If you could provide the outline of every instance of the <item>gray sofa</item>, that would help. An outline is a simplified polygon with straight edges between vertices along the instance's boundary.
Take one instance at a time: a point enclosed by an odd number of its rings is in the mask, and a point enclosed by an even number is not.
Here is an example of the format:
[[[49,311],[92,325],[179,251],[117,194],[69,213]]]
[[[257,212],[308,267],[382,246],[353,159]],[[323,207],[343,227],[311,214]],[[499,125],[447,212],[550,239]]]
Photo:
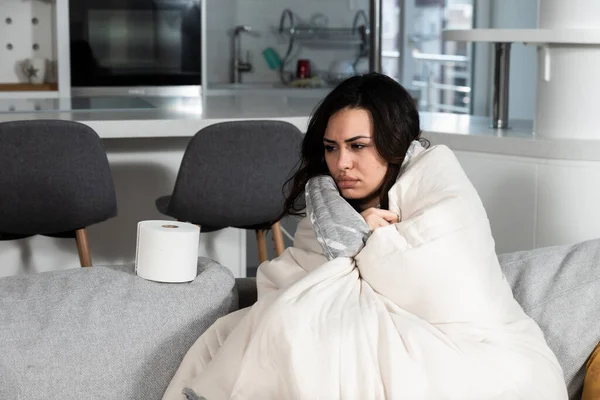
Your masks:
[[[166,284],[146,281],[136,276],[132,267],[95,267],[4,278],[0,279],[0,399],[159,399],[189,347],[216,319],[238,308],[251,305],[257,299],[254,279],[235,279],[226,268],[210,260],[200,258],[197,280],[188,284]],[[538,321],[563,367],[571,399],[580,399],[585,362],[600,338],[600,240],[573,245],[500,255],[501,264],[517,298],[528,314]]]

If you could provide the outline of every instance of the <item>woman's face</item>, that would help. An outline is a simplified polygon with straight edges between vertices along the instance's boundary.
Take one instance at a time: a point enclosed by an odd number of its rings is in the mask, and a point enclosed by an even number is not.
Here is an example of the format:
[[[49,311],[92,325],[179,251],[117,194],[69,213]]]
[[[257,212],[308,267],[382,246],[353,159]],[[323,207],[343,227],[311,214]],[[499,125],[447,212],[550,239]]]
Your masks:
[[[364,209],[378,205],[379,197],[377,191],[380,187],[387,171],[388,164],[379,154],[375,146],[373,135],[373,126],[369,112],[363,109],[343,109],[331,116],[328,123],[324,137],[325,160],[330,174],[334,178],[343,197],[350,200],[356,200],[365,199]]]

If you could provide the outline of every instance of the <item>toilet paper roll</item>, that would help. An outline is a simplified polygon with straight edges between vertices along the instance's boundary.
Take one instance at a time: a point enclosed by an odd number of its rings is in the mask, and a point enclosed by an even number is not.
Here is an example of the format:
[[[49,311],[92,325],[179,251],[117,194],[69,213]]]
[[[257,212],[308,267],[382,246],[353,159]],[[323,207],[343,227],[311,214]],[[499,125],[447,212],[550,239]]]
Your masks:
[[[172,221],[149,220],[138,222],[135,266],[136,274],[144,279],[161,282],[168,282],[172,283],[193,281],[196,277],[200,228],[192,224]]]

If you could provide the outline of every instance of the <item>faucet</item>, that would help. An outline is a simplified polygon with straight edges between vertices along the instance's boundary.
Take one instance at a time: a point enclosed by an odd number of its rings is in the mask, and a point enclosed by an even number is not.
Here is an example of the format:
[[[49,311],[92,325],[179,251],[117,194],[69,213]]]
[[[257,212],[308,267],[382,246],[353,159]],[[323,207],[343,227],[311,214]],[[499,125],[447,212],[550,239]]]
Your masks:
[[[360,46],[359,54],[359,58],[365,57],[369,55],[369,37],[370,33],[369,20],[365,11],[363,10],[358,10],[354,17],[352,28],[352,34],[354,35],[358,32],[362,42]],[[358,23],[362,16],[364,24],[359,26]],[[357,58],[354,64],[355,68],[359,60]]]
[[[294,16],[291,10],[289,9],[284,9],[284,10],[281,15],[280,19],[279,32],[281,35],[284,31],[284,24],[286,17],[289,19],[290,23],[290,33],[293,34],[294,32],[295,27],[294,20]]]
[[[358,23],[360,18],[361,18],[361,16],[364,21],[364,25],[367,30],[368,30],[369,24],[369,20],[365,11],[361,9],[362,10],[358,10],[354,17],[352,29],[352,32],[355,33],[358,27]]]
[[[253,68],[250,57],[250,51],[247,52],[246,61],[243,60],[241,54],[241,33],[247,33],[256,37],[260,35],[253,31],[251,27],[247,25],[239,25],[234,28],[232,36],[231,57],[231,70],[230,77],[231,83],[241,83],[241,73],[246,72],[251,72]]]

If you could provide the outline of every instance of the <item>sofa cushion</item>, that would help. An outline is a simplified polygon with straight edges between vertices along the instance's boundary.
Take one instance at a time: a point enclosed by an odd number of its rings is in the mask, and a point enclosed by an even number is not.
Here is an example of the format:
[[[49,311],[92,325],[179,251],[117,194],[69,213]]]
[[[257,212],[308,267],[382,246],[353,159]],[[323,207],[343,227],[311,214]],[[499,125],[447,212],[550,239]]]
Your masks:
[[[186,352],[198,337],[217,319],[237,307],[237,297],[233,289],[234,278],[228,269],[210,260],[200,258],[197,279],[189,283],[170,284],[147,281],[135,275],[133,266],[83,268],[4,278],[0,280],[0,399],[160,399]]]
[[[514,296],[523,307],[525,312],[539,324],[545,335],[549,346],[553,350],[562,366],[569,393],[571,399],[580,399],[585,371],[585,363],[600,340],[600,240],[593,240],[570,246],[551,247],[502,255],[499,258],[504,272],[513,289]]]

